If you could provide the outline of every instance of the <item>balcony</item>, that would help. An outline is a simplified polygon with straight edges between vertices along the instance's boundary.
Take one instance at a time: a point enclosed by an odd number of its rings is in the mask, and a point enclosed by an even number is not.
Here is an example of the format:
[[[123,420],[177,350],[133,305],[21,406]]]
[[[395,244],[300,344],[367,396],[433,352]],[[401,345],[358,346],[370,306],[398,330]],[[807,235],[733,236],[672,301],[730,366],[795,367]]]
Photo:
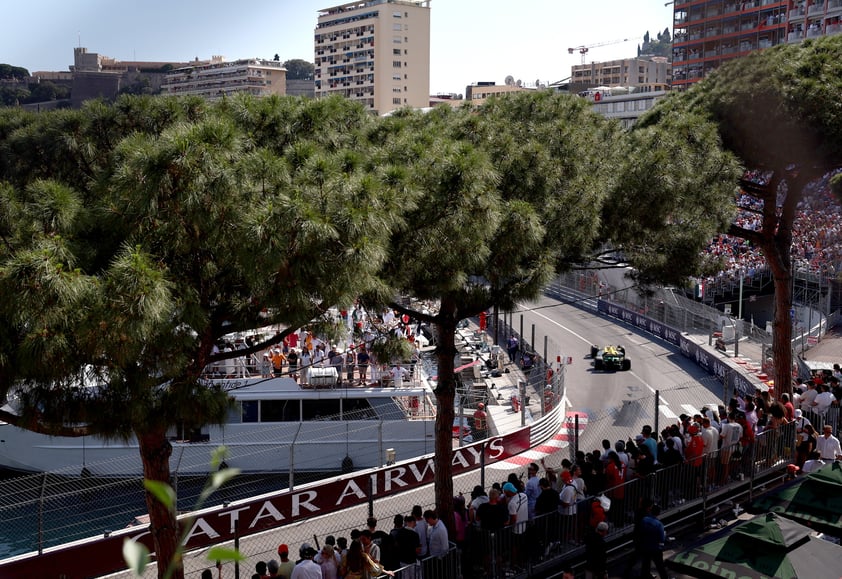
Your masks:
[[[787,43],[793,43],[801,41],[803,38],[803,31],[794,31],[787,34]]]
[[[824,14],[824,2],[823,2],[809,6],[807,13],[808,16],[818,16]]]
[[[837,34],[842,33],[842,24],[835,24],[831,25],[826,26],[826,35],[833,35]]]
[[[832,11],[838,11],[842,10],[842,0],[829,0],[827,8],[828,14]]]
[[[819,37],[823,35],[821,28],[815,29],[817,28],[812,28],[807,30],[807,38],[814,38]]]
[[[806,14],[805,8],[803,5],[792,9],[788,11],[788,18],[790,21],[797,20],[803,20]]]

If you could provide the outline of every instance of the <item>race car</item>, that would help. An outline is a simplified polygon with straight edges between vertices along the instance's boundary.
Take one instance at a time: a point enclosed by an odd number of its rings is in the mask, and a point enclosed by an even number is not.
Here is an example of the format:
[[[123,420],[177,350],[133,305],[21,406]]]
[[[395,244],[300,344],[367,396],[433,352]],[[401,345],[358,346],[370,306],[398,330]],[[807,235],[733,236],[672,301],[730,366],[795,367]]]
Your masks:
[[[591,347],[591,356],[593,360],[593,366],[595,371],[619,371],[617,370],[628,371],[631,367],[631,361],[626,357],[624,347],[617,345],[610,345],[600,348],[595,345]]]

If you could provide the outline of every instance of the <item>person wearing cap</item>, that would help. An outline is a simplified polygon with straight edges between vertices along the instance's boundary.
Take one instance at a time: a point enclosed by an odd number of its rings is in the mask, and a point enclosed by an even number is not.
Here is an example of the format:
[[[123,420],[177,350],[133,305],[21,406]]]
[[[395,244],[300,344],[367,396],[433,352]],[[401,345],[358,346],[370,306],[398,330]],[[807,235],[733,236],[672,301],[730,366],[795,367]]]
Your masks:
[[[280,544],[277,550],[279,556],[281,560],[278,567],[278,575],[286,578],[290,577],[295,566],[295,565],[289,558],[289,547],[285,544]]]
[[[301,546],[299,552],[300,560],[295,566],[291,574],[290,579],[323,579],[321,567],[312,560],[317,553],[310,543],[305,542]]]
[[[525,560],[526,552],[525,538],[526,528],[529,518],[528,498],[526,494],[519,491],[517,487],[511,482],[506,482],[502,488],[504,494],[507,498],[507,508],[509,516],[507,527],[512,527],[512,548],[513,552],[512,556],[512,560],[515,566],[522,566]]]

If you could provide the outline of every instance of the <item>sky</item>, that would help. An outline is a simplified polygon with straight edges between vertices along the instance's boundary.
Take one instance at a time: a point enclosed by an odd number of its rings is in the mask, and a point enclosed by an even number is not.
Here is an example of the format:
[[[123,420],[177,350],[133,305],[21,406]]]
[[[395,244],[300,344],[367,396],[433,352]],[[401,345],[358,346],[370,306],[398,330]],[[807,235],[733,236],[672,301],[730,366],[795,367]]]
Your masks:
[[[0,39],[0,62],[37,71],[66,71],[73,62],[73,47],[82,46],[93,52],[124,61],[186,61],[220,55],[229,60],[253,57],[314,60],[313,37],[319,9],[344,3],[323,0],[34,0],[3,0]],[[672,7],[659,0],[431,0],[431,93],[464,93],[466,85],[485,80],[501,84],[509,74],[527,84],[552,82],[569,77],[571,65],[582,63],[579,51],[569,54],[568,47],[610,43],[589,49],[586,62],[632,57],[647,30],[653,36],[672,25]]]

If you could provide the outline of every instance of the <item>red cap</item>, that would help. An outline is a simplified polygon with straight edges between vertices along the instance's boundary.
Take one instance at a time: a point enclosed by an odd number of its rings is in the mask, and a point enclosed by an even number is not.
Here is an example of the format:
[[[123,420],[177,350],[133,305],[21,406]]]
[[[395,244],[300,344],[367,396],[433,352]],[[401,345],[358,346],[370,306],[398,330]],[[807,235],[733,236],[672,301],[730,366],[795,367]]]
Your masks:
[[[289,549],[287,545],[285,544],[280,544],[277,551],[279,555],[282,554],[287,554],[289,553]]]

